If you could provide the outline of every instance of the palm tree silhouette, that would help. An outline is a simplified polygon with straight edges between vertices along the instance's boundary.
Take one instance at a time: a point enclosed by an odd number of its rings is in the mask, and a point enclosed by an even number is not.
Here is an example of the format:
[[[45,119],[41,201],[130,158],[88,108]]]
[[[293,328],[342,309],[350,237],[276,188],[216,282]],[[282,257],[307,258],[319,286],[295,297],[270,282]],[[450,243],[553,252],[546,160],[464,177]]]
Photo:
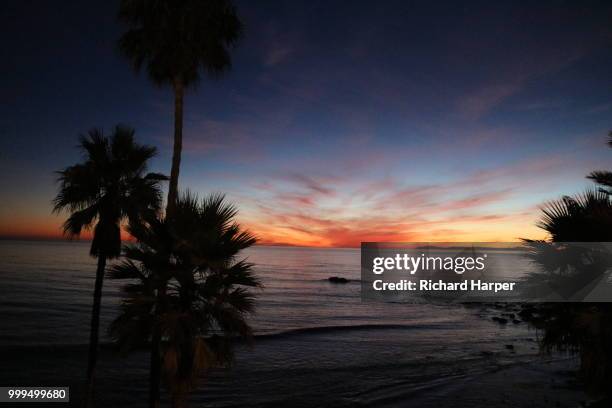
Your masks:
[[[231,67],[230,49],[237,43],[242,33],[242,25],[230,0],[186,0],[182,1],[160,0],[145,1],[135,0],[122,0],[118,18],[130,27],[119,40],[119,46],[122,53],[129,59],[137,72],[145,65],[150,79],[158,86],[171,85],[174,92],[175,102],[174,144],[167,207],[167,213],[171,216],[177,196],[182,144],[183,116],[183,100],[185,89],[198,83],[202,71],[210,77],[217,78]]]
[[[230,340],[237,336],[249,337],[252,333],[246,317],[254,311],[254,296],[249,289],[261,286],[252,271],[252,265],[244,259],[236,260],[239,252],[255,243],[255,238],[233,221],[237,210],[231,205],[226,204],[222,195],[213,195],[201,201],[187,193],[178,200],[173,219],[156,218],[143,227],[132,229],[132,233],[138,240],[138,245],[127,245],[125,249],[126,260],[112,268],[109,273],[109,278],[132,280],[123,288],[124,296],[121,312],[110,328],[111,334],[124,349],[130,349],[144,343],[159,331],[162,336],[162,367],[167,386],[171,393],[173,407],[181,407],[187,393],[196,386],[198,376],[204,369],[229,362],[232,357]],[[154,293],[167,284],[167,295],[161,298]]]
[[[543,215],[538,225],[550,234],[551,241],[527,241],[525,245],[529,251],[529,256],[539,268],[539,272],[534,272],[525,278],[526,288],[550,287],[563,296],[570,296],[582,290],[603,277],[611,265],[610,246],[605,244],[596,244],[592,246],[583,243],[612,242],[612,202],[605,192],[593,190],[576,197],[565,197],[560,200],[549,203],[543,210]],[[567,351],[580,355],[582,377],[590,391],[597,395],[604,394],[610,395],[612,383],[612,351],[609,346],[612,342],[612,309],[608,303],[571,303],[546,303],[537,306],[537,319],[530,323],[542,331],[541,344],[546,351],[556,350]]]
[[[612,172],[608,171],[593,171],[586,177],[592,180],[600,186],[600,190],[608,194],[608,195],[612,194]],[[608,146],[612,148],[612,130],[608,134]]]
[[[584,193],[574,196],[565,196],[558,200],[547,203],[542,209],[542,217],[536,225],[549,233],[552,241],[557,242],[607,242],[612,240],[612,203],[609,196],[606,192],[597,190],[588,190]]]
[[[542,270],[527,277],[528,282],[537,283],[550,280],[573,291],[581,288],[584,284],[604,275],[612,263],[608,244],[598,244],[592,247],[582,244],[563,244],[568,243],[612,243],[612,173],[607,171],[592,172],[588,177],[600,185],[599,190],[590,190],[574,197],[566,196],[558,200],[547,203],[542,210],[542,216],[537,225],[549,234],[549,241],[535,241],[525,240],[532,259]],[[609,303],[550,303],[537,306],[538,318],[532,324],[544,332],[541,343],[546,351],[556,349],[575,353],[580,356],[581,372],[591,392],[605,396],[609,403],[612,393],[612,308]],[[612,131],[608,144],[612,147]]]
[[[126,221],[135,225],[158,211],[161,204],[160,182],[168,178],[156,173],[146,173],[148,161],[157,153],[155,148],[135,143],[133,129],[126,127],[116,126],[110,138],[105,137],[102,130],[94,129],[80,139],[80,148],[84,154],[84,161],[64,169],[58,172],[59,189],[54,201],[54,212],[68,211],[70,215],[63,225],[64,233],[69,236],[79,236],[83,229],[93,229],[93,238],[90,250],[91,255],[98,258],[91,320],[85,405],[93,404],[93,387],[98,348],[100,309],[104,272],[107,260],[119,256],[121,247],[121,224]]]

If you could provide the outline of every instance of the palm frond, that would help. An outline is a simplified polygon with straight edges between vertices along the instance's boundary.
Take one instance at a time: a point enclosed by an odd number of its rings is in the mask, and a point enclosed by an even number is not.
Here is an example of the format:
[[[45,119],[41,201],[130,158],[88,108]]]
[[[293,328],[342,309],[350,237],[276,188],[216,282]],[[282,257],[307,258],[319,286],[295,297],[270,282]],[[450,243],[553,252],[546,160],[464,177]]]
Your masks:
[[[116,264],[107,271],[107,277],[114,280],[131,279],[146,281],[147,277],[142,271],[131,259],[128,259]]]
[[[94,128],[89,131],[87,135],[81,135],[79,139],[79,146],[85,155],[86,160],[100,166],[109,164],[110,160],[109,151],[109,141],[104,135],[103,130],[99,128]]]
[[[70,212],[83,209],[90,206],[96,202],[99,197],[102,184],[97,171],[91,163],[87,162],[86,163],[74,165],[57,172],[58,177],[57,182],[59,185],[58,192],[53,201],[54,208],[53,211],[59,213],[64,210],[68,210]]]
[[[587,178],[592,180],[596,183],[600,185],[604,186],[608,188],[612,188],[612,172],[606,171],[592,171],[587,177]],[[609,192],[609,189],[604,191]]]
[[[124,0],[120,3],[119,18],[128,28],[118,42],[121,53],[129,60],[137,72],[145,68],[151,80],[158,85],[171,84],[178,79],[186,86],[194,85],[200,81],[200,70],[212,78],[218,78],[231,67],[230,51],[237,43],[242,36],[243,26],[232,3],[228,0],[203,1],[187,0],[179,2],[169,1],[152,1]]]
[[[63,230],[64,234],[72,237],[80,235],[82,230],[91,228],[93,224],[96,220],[98,216],[98,209],[96,205],[93,205],[82,210],[74,211],[64,223],[63,226]]]
[[[224,269],[220,273],[223,279],[223,284],[227,287],[239,286],[256,287],[262,287],[261,281],[260,281],[255,274],[253,269],[254,265],[244,260],[235,263],[228,268]]]
[[[549,233],[554,241],[565,242],[577,241],[582,242],[606,242],[611,237],[609,232],[612,225],[612,202],[608,193],[597,190],[588,190],[583,193],[572,197],[566,196],[559,200],[548,202],[542,209],[542,216],[536,225]]]

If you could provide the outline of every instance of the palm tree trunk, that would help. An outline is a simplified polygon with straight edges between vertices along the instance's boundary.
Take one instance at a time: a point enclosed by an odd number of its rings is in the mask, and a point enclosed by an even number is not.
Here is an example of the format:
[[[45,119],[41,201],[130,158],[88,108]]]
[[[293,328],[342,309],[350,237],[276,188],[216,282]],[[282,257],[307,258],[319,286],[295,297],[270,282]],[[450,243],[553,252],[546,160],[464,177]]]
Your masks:
[[[166,213],[167,216],[171,216],[174,210],[178,194],[178,181],[180,168],[182,145],[183,115],[183,108],[184,86],[181,79],[175,79],[173,85],[174,89],[175,103],[174,132],[174,141],[171,172],[169,184],[168,199]]]
[[[161,368],[160,352],[161,334],[160,329],[156,326],[153,333],[151,345],[150,357],[149,400],[149,408],[159,408],[160,392]]]
[[[150,356],[149,398],[149,408],[159,408],[160,402],[161,372],[161,348],[162,332],[160,322],[160,317],[163,313],[165,309],[165,301],[167,286],[166,288],[167,282],[163,282],[156,294],[157,300],[157,306],[154,312],[154,323],[152,333]]]
[[[171,398],[171,407],[174,408],[182,408],[184,407],[184,403],[185,397],[183,393],[179,391],[176,391],[172,393]]]
[[[99,327],[102,291],[106,261],[106,256],[100,255],[98,258],[94,294],[94,299],[93,303],[90,328],[89,351],[87,374],[87,388],[84,402],[84,406],[89,407],[93,406],[94,398],[93,387],[94,389],[94,377],[98,354]]]
[[[168,196],[166,211],[166,218],[171,218],[174,212],[178,195],[178,182],[180,167],[182,146],[183,112],[184,84],[181,79],[177,78],[173,83],[175,99],[174,136],[174,141],[171,172],[170,176]],[[157,324],[153,330],[151,345],[150,360],[150,377],[149,404],[150,408],[159,408],[161,373],[161,362],[160,358],[161,336],[161,330]],[[165,285],[159,289],[157,296],[158,298],[158,304],[162,304],[160,300],[165,297],[166,290]]]

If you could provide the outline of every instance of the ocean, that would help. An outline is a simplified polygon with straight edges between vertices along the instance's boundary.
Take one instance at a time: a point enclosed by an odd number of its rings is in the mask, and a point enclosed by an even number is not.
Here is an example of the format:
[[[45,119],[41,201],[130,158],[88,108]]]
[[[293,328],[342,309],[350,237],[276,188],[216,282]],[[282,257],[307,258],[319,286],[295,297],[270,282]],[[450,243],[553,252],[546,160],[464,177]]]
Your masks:
[[[506,368],[552,359],[540,355],[537,345],[537,333],[524,324],[501,325],[493,322],[494,308],[439,305],[398,302],[362,302],[360,294],[360,254],[358,249],[326,249],[258,246],[244,252],[263,282],[263,288],[257,291],[257,313],[250,319],[256,335],[252,344],[238,344],[233,367],[212,370],[202,380],[202,385],[190,395],[191,406],[237,407],[246,406],[404,406],[408,400],[419,406],[436,406],[458,386]],[[0,376],[0,385],[71,385],[71,399],[76,407],[84,372],[96,261],[88,255],[88,242],[70,242],[0,241],[0,354],[3,365]],[[100,406],[147,406],[147,354],[142,351],[123,356],[109,347],[104,347],[97,372],[97,397]],[[120,282],[105,280],[101,324],[102,344],[110,343],[106,330],[116,313],[121,300]],[[345,284],[329,283],[329,276],[339,276],[351,280]]]

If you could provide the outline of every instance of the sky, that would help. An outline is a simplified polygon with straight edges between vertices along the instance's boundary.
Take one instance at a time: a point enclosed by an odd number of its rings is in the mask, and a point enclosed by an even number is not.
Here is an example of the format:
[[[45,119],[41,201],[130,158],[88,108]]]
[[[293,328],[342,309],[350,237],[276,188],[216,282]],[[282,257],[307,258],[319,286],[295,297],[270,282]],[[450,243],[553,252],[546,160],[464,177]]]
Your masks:
[[[543,203],[593,187],[585,177],[591,170],[612,168],[612,150],[606,147],[607,134],[612,127],[612,2],[534,2],[278,1],[243,1],[235,3],[245,26],[245,36],[233,53],[233,68],[220,80],[205,80],[186,94],[183,160],[179,185],[201,195],[222,191],[240,209],[238,220],[265,244],[352,247],[363,241],[427,242],[432,241],[514,241],[522,237],[541,238],[545,235],[535,225]],[[160,150],[150,169],[169,174],[173,125],[173,97],[170,89],[153,86],[144,74],[136,74],[118,52],[116,42],[124,28],[116,19],[118,1],[15,1],[3,1],[0,24],[0,237],[59,238],[64,215],[51,214],[51,202],[56,192],[55,171],[79,161],[78,136],[97,126],[109,131],[118,123],[134,126],[138,142],[154,145]]]

